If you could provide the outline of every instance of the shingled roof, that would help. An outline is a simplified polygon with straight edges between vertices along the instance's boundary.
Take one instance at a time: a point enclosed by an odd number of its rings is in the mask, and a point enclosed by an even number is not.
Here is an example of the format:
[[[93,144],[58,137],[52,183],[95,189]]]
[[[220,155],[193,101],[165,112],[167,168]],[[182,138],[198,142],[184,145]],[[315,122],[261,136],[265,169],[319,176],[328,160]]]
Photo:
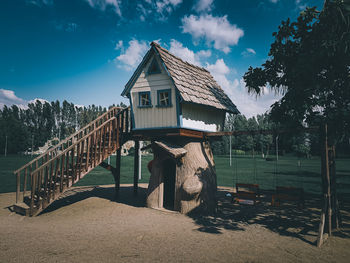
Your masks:
[[[152,42],[151,44],[152,48],[146,55],[132,77],[126,85],[125,89],[121,95],[125,95],[126,91],[136,77],[137,73],[150,55],[150,52],[153,48],[157,55],[158,54],[175,86],[178,90],[184,102],[189,102],[213,107],[233,113],[239,113],[236,107],[222,89],[217,83],[209,72],[205,69],[186,62],[172,54],[167,50],[161,47],[158,43]]]

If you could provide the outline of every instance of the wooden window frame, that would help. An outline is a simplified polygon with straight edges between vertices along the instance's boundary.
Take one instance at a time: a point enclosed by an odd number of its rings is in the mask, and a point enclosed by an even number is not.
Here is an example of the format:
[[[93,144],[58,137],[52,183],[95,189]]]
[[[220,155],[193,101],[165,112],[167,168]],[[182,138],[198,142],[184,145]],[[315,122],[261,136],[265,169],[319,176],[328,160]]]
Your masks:
[[[163,108],[168,107],[172,107],[171,94],[171,89],[163,89],[161,90],[157,90],[157,107],[161,107]],[[166,91],[168,94],[169,104],[165,105],[161,105],[160,102],[160,95],[161,93],[165,93]]]
[[[142,92],[138,92],[139,99],[139,103],[138,107],[141,108],[149,108],[153,107],[152,105],[151,92],[149,91],[144,91]],[[144,94],[148,94],[149,99],[149,103],[151,104],[148,105],[142,105],[142,95],[146,95]]]

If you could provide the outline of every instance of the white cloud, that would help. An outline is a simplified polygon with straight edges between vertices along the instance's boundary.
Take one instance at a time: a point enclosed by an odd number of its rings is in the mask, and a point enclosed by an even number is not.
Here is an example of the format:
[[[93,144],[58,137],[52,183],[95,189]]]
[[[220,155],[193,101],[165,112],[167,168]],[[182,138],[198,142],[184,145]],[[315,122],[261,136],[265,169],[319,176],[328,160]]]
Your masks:
[[[86,0],[89,4],[91,7],[99,9],[103,11],[105,11],[106,10],[108,6],[112,7],[119,16],[122,16],[121,10],[120,5],[121,7],[121,0]]]
[[[169,15],[181,4],[183,0],[143,0],[145,1],[137,3],[136,11],[139,15],[140,21],[144,22],[146,19],[151,18],[154,20],[163,22],[167,20]]]
[[[40,101],[43,104],[48,101],[43,99],[37,98],[33,100],[27,101],[23,99],[16,96],[14,91],[12,90],[0,89],[0,109],[2,109],[5,105],[9,107],[10,107],[13,105],[15,105],[21,109],[28,109],[28,106],[26,106],[30,103],[36,103],[36,101]]]
[[[38,101],[42,103],[40,104],[50,103],[49,101],[44,99],[38,98],[33,99],[28,101],[23,99],[16,96],[14,91],[12,90],[0,89],[0,109],[3,109],[4,106],[11,107],[12,105],[16,105],[19,108],[24,110],[28,109],[28,104],[34,103],[32,104],[34,104]],[[75,104],[75,107],[79,108],[84,107],[86,106],[82,105]]]
[[[124,50],[123,46],[119,47],[122,51],[120,55],[116,57],[115,61],[120,63],[122,63],[117,66],[124,68],[124,69],[129,71],[133,69],[140,63],[142,59],[149,47],[146,41],[139,41],[134,39],[134,40],[129,41],[129,46],[124,52]],[[119,41],[118,45],[121,43],[122,45],[122,42]]]
[[[115,50],[117,50],[121,49],[123,52],[123,41],[121,40],[119,40],[115,47]]]
[[[271,105],[275,102],[281,98],[276,96],[272,93],[268,92],[267,88],[264,89],[265,92],[263,96],[256,98],[256,96],[248,94],[246,89],[244,80],[235,78],[233,81],[229,80],[227,77],[232,71],[225,63],[223,59],[218,59],[215,64],[207,64],[206,68],[210,71],[214,78],[223,89],[237,107],[239,111],[247,117],[251,117],[260,114],[264,113],[269,110]]]
[[[7,106],[16,105],[20,108],[25,108],[27,104],[27,102],[26,101],[16,96],[14,91],[10,90],[2,89],[0,89],[0,109],[4,107],[5,105]]]
[[[26,0],[27,5],[28,4],[31,4],[36,5],[40,7],[44,5],[53,5],[53,0]]]
[[[248,52],[255,55],[256,54],[255,50],[251,48],[248,48],[246,49],[247,51]]]
[[[28,101],[28,104],[34,103],[34,104],[38,101],[42,104],[48,103],[50,102],[44,99],[39,98],[35,98],[35,99]]]
[[[182,25],[183,33],[187,33],[191,34],[194,39],[205,39],[208,45],[214,42],[214,48],[222,51],[225,53],[229,53],[231,49],[230,46],[237,45],[238,41],[244,35],[244,31],[228,21],[227,16],[220,17],[216,17],[211,15],[207,15],[196,16],[192,15],[183,17],[182,20]]]
[[[197,1],[193,8],[196,12],[210,12],[212,10],[213,6],[213,0],[197,0]]]
[[[195,65],[200,66],[201,66],[201,61],[200,63],[201,58],[210,57],[211,55],[211,51],[209,50],[202,50],[196,53],[186,47],[184,47],[182,43],[174,39],[172,39],[170,43],[170,47],[169,51],[183,60]]]
[[[253,56],[256,55],[256,51],[254,49],[250,48],[246,48],[241,54],[242,55],[245,57]]]
[[[183,0],[158,0],[160,1],[156,1],[156,11],[163,16],[164,19],[167,16],[165,15],[171,14],[174,9],[183,2],[181,1]]]

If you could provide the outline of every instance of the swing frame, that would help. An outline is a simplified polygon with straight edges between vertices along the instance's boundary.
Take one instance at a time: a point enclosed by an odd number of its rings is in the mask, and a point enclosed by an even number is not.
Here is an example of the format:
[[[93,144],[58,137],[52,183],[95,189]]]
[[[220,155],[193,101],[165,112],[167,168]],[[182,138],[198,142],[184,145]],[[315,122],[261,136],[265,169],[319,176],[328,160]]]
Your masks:
[[[320,131],[320,142],[322,143],[321,158],[321,171],[323,202],[320,218],[319,231],[318,230],[317,246],[321,247],[325,240],[332,235],[332,230],[338,230],[341,224],[341,217],[336,188],[336,180],[335,157],[335,145],[329,145],[328,140],[328,131],[327,124],[324,124],[324,126],[303,128],[299,130],[295,130],[294,133],[303,132],[311,132],[309,133]],[[235,131],[217,132],[214,136],[231,136],[242,135],[273,134],[290,133],[290,130],[285,129],[273,130],[264,130],[249,130]],[[210,138],[210,134],[206,134],[207,138]],[[325,232],[329,235],[324,235]]]

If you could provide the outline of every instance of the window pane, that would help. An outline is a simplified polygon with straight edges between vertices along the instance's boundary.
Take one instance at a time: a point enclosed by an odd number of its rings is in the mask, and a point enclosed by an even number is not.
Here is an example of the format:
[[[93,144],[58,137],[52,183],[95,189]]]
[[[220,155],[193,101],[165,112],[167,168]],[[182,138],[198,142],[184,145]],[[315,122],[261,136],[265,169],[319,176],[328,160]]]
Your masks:
[[[146,106],[151,105],[150,102],[149,93],[144,93],[146,94],[141,94],[141,104],[142,106]]]
[[[159,104],[162,106],[166,106],[170,105],[169,96],[169,92],[160,92],[159,95]]]

